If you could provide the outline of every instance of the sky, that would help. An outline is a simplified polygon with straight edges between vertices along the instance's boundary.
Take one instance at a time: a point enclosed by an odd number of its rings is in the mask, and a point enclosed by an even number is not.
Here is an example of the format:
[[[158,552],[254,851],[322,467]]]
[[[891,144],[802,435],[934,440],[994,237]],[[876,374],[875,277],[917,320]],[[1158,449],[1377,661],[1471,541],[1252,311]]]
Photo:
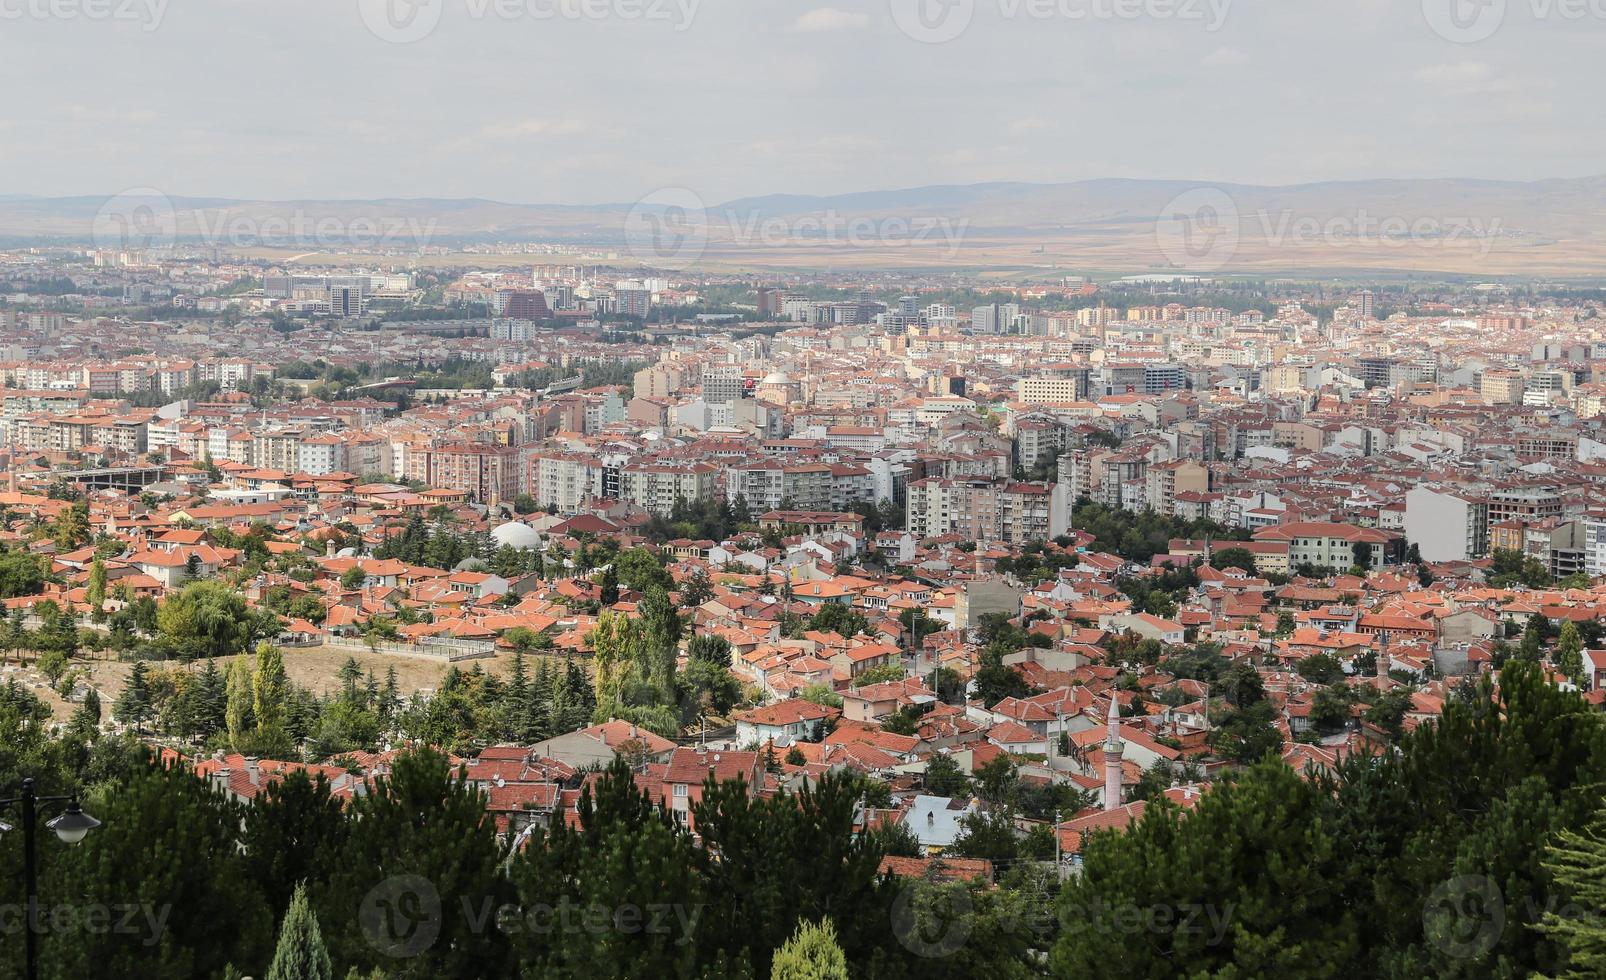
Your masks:
[[[1606,0],[831,0],[229,0],[0,0],[0,195],[91,196],[150,186],[166,194],[271,200],[476,197],[522,203],[630,203],[665,187],[686,187],[710,202],[771,193],[822,194],[996,180],[1051,182],[1107,177],[1165,178],[1271,184],[1385,177],[1464,177],[1523,180],[1606,172],[1606,128],[1599,94],[1605,81]]]

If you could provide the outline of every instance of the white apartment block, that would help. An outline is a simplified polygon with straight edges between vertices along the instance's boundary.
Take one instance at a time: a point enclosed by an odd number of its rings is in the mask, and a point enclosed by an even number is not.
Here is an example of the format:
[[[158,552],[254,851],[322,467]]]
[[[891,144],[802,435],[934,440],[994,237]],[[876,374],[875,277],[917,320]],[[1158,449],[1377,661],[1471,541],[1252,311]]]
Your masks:
[[[1417,545],[1424,560],[1432,562],[1469,560],[1486,554],[1488,538],[1488,504],[1469,495],[1447,490],[1442,491],[1426,486],[1418,486],[1407,492],[1404,528],[1408,543]]]

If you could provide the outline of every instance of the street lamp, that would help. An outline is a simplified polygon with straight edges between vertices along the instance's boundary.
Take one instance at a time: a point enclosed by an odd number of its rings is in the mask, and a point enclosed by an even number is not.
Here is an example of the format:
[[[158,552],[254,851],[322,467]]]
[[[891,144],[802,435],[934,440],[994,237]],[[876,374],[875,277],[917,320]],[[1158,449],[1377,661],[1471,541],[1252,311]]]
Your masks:
[[[66,804],[63,812],[45,823],[46,828],[54,832],[63,843],[70,845],[80,844],[90,831],[100,826],[100,821],[82,811],[76,796],[39,797],[35,795],[32,777],[23,779],[20,797],[0,800],[0,809],[15,805],[21,815],[24,834],[24,859],[27,905],[27,916],[25,925],[26,973],[27,980],[36,980],[38,975],[37,948],[38,907],[35,841],[38,818],[45,807],[60,803]],[[13,829],[11,825],[0,821],[0,832],[7,832]]]

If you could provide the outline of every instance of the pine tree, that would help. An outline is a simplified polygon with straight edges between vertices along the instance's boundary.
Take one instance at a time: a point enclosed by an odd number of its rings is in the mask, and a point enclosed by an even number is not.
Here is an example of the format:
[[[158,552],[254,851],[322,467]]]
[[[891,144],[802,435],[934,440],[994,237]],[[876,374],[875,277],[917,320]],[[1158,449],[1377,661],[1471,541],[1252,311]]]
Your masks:
[[[775,954],[771,972],[771,980],[847,980],[849,975],[844,954],[837,942],[836,929],[829,918],[817,923],[802,921],[796,932]]]
[[[103,822],[80,847],[50,847],[39,889],[42,895],[68,896],[86,908],[149,909],[163,918],[122,928],[81,929],[68,936],[47,937],[41,945],[42,977],[206,977],[222,975],[227,962],[266,963],[272,951],[273,916],[247,872],[238,844],[243,809],[183,766],[134,765],[118,779],[114,791],[97,795],[91,813]],[[204,860],[173,860],[179,854],[205,856]]]
[[[582,794],[577,808],[580,829],[558,821],[541,847],[527,847],[514,857],[511,873],[521,907],[638,908],[656,905],[700,910],[706,907],[691,842],[686,831],[659,811],[634,783],[634,776],[623,760],[616,759]],[[601,977],[752,976],[750,972],[693,968],[707,952],[680,924],[699,931],[702,918],[693,923],[667,923],[668,928],[625,932],[561,929],[542,936],[526,930],[513,935],[524,977]]]
[[[349,656],[339,669],[336,676],[341,684],[343,696],[350,700],[354,700],[356,695],[356,684],[361,675],[361,670],[354,657]]]
[[[597,705],[597,697],[592,685],[586,676],[577,659],[569,657],[566,666],[566,679],[569,689],[575,694],[578,706],[585,717],[589,717]]]
[[[213,659],[208,659],[191,690],[196,702],[194,717],[197,734],[207,738],[224,729],[227,703],[227,681]]]
[[[523,742],[530,739],[530,682],[526,661],[522,652],[515,652],[509,679],[501,691],[499,708],[501,737],[514,742]]]
[[[1606,976],[1606,810],[1587,828],[1578,832],[1564,831],[1548,849],[1544,864],[1570,903],[1565,915],[1547,910],[1539,930],[1561,946],[1564,971],[1553,974],[1561,980],[1578,980]]]
[[[74,739],[81,742],[93,739],[98,732],[102,714],[102,705],[98,694],[94,688],[89,688],[84,699],[74,711],[68,723],[68,729]]]
[[[533,730],[532,735],[534,740],[538,741],[557,733],[553,731],[551,721],[555,684],[555,680],[549,661],[544,658],[538,661],[536,670],[530,686],[529,697],[529,713]]]
[[[620,597],[619,578],[614,566],[611,565],[598,576],[596,583],[600,591],[600,603],[604,608],[612,606],[618,602]]]
[[[382,721],[388,723],[393,717],[400,704],[400,698],[396,671],[394,665],[387,668],[386,681],[378,702],[379,714]]]
[[[162,730],[169,734],[185,737],[193,736],[199,728],[198,707],[198,678],[187,673],[178,673],[172,678],[173,690],[167,701],[166,710],[161,719]]]
[[[332,795],[329,783],[320,772],[314,779],[299,769],[266,784],[246,808],[242,825],[241,841],[250,874],[270,906],[279,907],[288,904],[301,881],[318,883],[327,878],[330,869],[344,861],[344,847],[353,828],[339,798]]]
[[[145,661],[135,661],[124,689],[114,705],[114,718],[124,724],[133,725],[136,731],[142,730],[143,724],[155,715],[148,683],[148,673]]]
[[[267,980],[333,980],[333,970],[328,953],[324,946],[317,919],[310,906],[304,884],[297,886],[283,921],[273,959],[267,974]]]
[[[495,927],[495,920],[476,920],[482,909],[489,915],[514,897],[502,867],[508,855],[483,795],[437,751],[422,750],[398,754],[388,775],[375,778],[373,789],[350,803],[351,817],[362,830],[350,837],[341,862],[327,869],[327,891],[318,904],[343,918],[325,921],[325,938],[335,962],[365,969],[381,966],[395,979],[508,976],[515,974],[506,933]],[[389,916],[379,922],[351,912],[375,903],[375,889]],[[419,937],[420,914],[432,911],[429,934]]]
[[[556,680],[550,709],[550,730],[553,735],[561,735],[587,727],[597,704],[596,696],[578,664],[571,657],[566,669]]]
[[[768,976],[774,954],[795,933],[801,917],[828,913],[842,931],[837,940],[851,960],[868,962],[871,952],[886,945],[891,894],[880,885],[881,848],[876,839],[854,833],[864,789],[859,779],[832,774],[797,793],[755,799],[741,780],[705,786],[703,799],[692,807],[696,829],[704,844],[694,850],[707,908],[697,926],[695,944],[705,952],[722,950],[730,957],[749,956],[754,976]],[[945,963],[939,973],[910,974],[953,976],[979,975]]]

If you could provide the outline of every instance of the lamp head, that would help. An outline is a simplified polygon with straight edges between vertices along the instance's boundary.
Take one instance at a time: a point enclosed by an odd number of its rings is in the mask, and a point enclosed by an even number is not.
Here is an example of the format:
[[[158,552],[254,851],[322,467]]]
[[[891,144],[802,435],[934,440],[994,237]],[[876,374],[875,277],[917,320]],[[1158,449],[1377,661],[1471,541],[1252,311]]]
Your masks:
[[[77,800],[73,799],[68,804],[64,812],[48,821],[46,827],[55,832],[59,839],[68,845],[75,845],[81,842],[90,831],[100,826],[100,821],[82,811]]]

